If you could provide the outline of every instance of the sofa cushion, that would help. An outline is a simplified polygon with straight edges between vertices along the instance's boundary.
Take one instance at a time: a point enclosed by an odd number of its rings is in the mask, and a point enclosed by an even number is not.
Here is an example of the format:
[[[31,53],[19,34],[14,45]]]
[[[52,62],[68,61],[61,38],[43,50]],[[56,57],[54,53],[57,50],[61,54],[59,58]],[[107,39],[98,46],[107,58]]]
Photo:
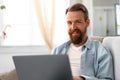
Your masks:
[[[2,74],[1,72],[0,76],[0,80],[18,80],[17,73],[16,75],[16,70],[15,69],[13,70],[9,71],[11,72],[6,72]]]
[[[103,41],[103,45],[107,47],[108,47],[108,48],[112,54],[113,55],[114,65],[115,76],[115,80],[120,80],[120,70],[119,72],[120,68],[120,37],[116,36],[117,37],[105,37]]]
[[[92,36],[90,37],[92,40],[96,40],[101,42],[102,44],[104,37],[98,36]]]

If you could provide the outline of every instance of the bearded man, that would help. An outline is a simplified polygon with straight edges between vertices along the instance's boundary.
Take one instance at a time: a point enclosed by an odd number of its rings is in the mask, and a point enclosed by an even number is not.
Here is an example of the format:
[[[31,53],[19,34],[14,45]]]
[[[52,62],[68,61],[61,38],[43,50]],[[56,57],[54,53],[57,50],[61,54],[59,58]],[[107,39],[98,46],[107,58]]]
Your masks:
[[[88,11],[86,7],[82,4],[80,3],[76,3],[66,9],[66,20],[68,29],[68,33],[70,38],[70,40],[59,46],[53,49],[52,54],[57,55],[62,55],[67,54],[69,57],[70,63],[73,79],[74,80],[114,80],[113,67],[113,61],[112,57],[110,53],[100,42],[89,39],[87,34],[87,30],[89,26],[90,22],[89,16],[88,15]]]

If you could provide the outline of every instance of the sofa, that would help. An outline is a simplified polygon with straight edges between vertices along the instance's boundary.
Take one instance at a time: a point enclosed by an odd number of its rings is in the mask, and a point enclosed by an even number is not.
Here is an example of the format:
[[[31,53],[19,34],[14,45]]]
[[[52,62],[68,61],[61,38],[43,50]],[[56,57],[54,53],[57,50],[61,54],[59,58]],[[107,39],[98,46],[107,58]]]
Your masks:
[[[106,37],[92,36],[94,37],[90,37],[91,39],[100,41],[103,45],[109,49],[113,57],[114,65],[115,80],[120,80],[120,70],[119,72],[120,68],[120,60],[119,62],[120,58],[120,36],[112,36],[114,37],[110,36]],[[11,71],[0,74],[0,80],[18,80],[17,73],[16,75],[16,70],[14,69],[15,70],[11,70]]]
[[[120,70],[119,72],[120,68],[120,36],[115,36],[117,37],[105,37],[103,40],[102,44],[107,47],[108,47],[108,48],[112,54],[113,55],[114,65],[114,66],[115,80],[120,80]]]

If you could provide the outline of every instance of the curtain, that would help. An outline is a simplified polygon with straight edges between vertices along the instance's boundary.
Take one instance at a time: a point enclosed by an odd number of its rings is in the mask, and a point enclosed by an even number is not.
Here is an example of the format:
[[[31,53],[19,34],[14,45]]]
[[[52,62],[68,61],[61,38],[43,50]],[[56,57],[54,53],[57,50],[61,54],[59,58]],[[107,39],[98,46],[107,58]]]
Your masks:
[[[35,6],[38,20],[38,24],[39,24],[40,31],[45,42],[49,49],[52,50],[53,46],[54,31],[55,21],[55,0],[35,0]]]

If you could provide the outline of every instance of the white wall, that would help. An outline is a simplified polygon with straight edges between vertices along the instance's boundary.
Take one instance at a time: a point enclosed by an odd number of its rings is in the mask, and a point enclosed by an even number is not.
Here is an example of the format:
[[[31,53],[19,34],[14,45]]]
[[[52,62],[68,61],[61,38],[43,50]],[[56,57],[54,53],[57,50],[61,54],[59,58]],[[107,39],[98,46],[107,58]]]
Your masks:
[[[115,12],[114,7],[95,7],[93,11],[93,35],[98,36],[104,36],[102,37],[107,36],[115,36],[116,35],[115,32]]]
[[[103,7],[109,6],[110,7],[114,5],[114,4],[119,2],[119,0],[93,0],[94,6],[103,6],[101,7],[105,6]]]
[[[93,9],[93,13],[94,11],[93,16],[93,21],[94,19],[93,24],[93,34],[99,36],[115,36],[116,34],[115,30],[116,32],[115,26],[115,7],[114,9],[115,4],[119,2],[119,0],[93,0],[93,7],[94,5]],[[100,15],[102,17],[102,21],[99,20]]]
[[[108,32],[108,36],[115,36],[116,34],[115,21],[115,11],[113,7],[112,9],[108,9],[107,12],[108,12],[107,15],[107,26]]]
[[[102,37],[107,36],[115,36],[115,14],[114,10],[115,12],[114,8],[107,8],[109,7],[105,8],[100,7],[98,8],[94,8],[94,12],[92,13],[94,13],[93,24],[93,35],[98,36],[104,36]]]
[[[107,31],[106,33],[107,29],[107,23],[106,25],[107,20],[107,16],[105,15],[107,15],[106,10],[102,9],[94,9],[94,10],[93,16],[94,15],[93,19],[94,17],[93,22],[93,35],[96,36],[106,36],[106,35]]]
[[[81,4],[82,0],[70,0],[70,4],[73,4],[79,2],[80,2]]]

